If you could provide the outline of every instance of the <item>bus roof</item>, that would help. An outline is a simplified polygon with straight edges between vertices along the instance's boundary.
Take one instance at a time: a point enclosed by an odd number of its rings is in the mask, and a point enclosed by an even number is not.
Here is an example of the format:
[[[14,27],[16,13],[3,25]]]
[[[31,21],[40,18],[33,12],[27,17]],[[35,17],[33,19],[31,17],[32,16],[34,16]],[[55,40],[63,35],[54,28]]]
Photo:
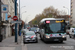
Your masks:
[[[43,19],[39,22],[43,22],[47,20],[64,20],[64,18],[45,18]]]

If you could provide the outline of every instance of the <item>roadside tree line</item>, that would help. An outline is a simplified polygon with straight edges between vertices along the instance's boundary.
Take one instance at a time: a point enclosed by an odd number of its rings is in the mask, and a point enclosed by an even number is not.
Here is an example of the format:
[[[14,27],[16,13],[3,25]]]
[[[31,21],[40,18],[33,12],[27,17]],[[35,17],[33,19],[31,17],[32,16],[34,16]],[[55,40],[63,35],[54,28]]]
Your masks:
[[[45,8],[41,14],[37,14],[34,19],[29,22],[29,23],[31,26],[34,25],[38,25],[41,19],[46,18],[65,18],[65,20],[68,20],[68,17],[67,19],[68,15],[66,15],[66,12],[62,10],[63,11],[58,11],[60,10],[56,9],[52,6],[49,7]]]

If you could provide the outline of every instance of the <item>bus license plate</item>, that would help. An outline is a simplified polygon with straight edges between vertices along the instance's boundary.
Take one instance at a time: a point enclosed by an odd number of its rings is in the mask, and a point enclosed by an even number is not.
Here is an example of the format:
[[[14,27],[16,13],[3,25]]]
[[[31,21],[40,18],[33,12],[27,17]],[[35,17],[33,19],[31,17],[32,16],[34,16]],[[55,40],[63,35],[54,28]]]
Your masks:
[[[54,39],[54,41],[59,41],[59,39]]]

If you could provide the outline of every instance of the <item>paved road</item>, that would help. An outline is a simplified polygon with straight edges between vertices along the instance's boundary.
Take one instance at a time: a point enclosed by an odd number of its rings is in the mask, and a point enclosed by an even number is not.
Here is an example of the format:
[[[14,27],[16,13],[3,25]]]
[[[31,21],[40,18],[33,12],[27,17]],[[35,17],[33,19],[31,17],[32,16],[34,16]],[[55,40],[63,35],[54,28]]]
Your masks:
[[[26,44],[27,48],[27,50],[75,50],[75,40],[70,38],[69,37],[68,35],[67,37],[67,41],[62,42],[64,43],[54,42],[44,43],[44,42],[40,40],[40,39],[39,37],[39,42],[37,43],[30,43]]]
[[[24,45],[18,44],[20,45],[15,45],[14,40],[13,42],[14,38],[8,38],[4,40],[2,40],[4,41],[0,43],[0,50],[6,50],[4,49],[11,50],[75,50],[75,40],[68,37],[70,36],[67,36],[67,41],[62,42],[64,43],[55,42],[43,43],[45,42],[41,41],[39,36],[38,34],[38,38],[39,42],[37,43],[29,43]],[[10,39],[12,40],[9,40]],[[11,42],[10,43],[10,41],[11,41]]]

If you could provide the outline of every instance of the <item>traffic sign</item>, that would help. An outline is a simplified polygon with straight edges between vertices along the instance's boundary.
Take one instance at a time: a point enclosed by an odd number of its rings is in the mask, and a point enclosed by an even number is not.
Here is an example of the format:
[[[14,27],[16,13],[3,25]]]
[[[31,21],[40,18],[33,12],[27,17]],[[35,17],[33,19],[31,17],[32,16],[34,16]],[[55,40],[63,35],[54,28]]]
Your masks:
[[[12,21],[9,23],[22,23],[22,21]]]
[[[1,5],[1,12],[4,13],[8,13],[8,5]]]
[[[12,18],[14,21],[18,20],[18,18],[19,17],[15,16]]]

